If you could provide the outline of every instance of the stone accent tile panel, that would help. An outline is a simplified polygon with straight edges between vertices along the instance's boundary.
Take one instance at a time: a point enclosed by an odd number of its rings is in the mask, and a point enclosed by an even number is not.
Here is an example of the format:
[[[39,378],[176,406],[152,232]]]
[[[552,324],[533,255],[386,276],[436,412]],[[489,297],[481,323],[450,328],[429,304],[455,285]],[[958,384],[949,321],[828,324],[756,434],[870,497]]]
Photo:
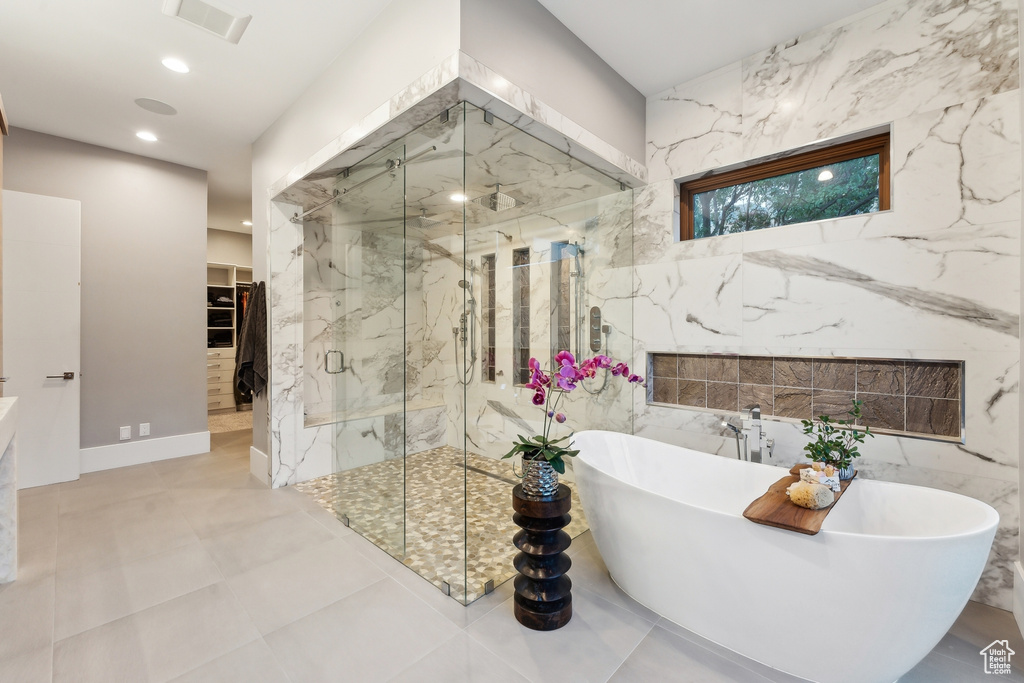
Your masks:
[[[739,360],[739,382],[742,384],[765,385],[772,386],[774,381],[773,372],[773,359],[769,357],[741,357]]]
[[[905,411],[904,407],[905,399],[903,395],[865,394],[858,393],[857,397],[863,402],[861,423],[869,427],[901,431],[905,431]]]
[[[847,420],[854,399],[863,401],[861,425],[884,431],[947,438],[960,438],[963,430],[961,414],[962,368],[961,362],[888,359],[813,358],[659,353],[649,355],[648,374],[651,378],[650,400],[655,403],[733,412],[754,404],[759,405],[764,416],[803,420],[825,415],[837,420]]]
[[[810,388],[778,387],[774,387],[774,416],[796,419],[812,419],[812,393]]]
[[[775,387],[791,387],[810,388],[812,384],[812,361],[792,358],[776,358],[774,361]]]
[[[738,411],[738,383],[707,382],[707,407],[711,409]]]
[[[739,379],[738,372],[738,357],[734,356],[716,356],[712,355],[707,357],[707,378],[709,382],[727,382],[738,383]]]
[[[907,397],[907,431],[926,434],[933,434],[956,437],[960,435],[960,404],[958,400],[914,397]]]
[[[708,379],[708,362],[705,356],[682,355],[678,357],[678,377],[681,379],[705,381]]]
[[[769,385],[739,384],[739,408],[742,409],[750,405],[756,404],[760,407],[762,415],[775,415],[773,406],[774,400],[774,388]]]
[[[705,407],[707,403],[706,397],[707,391],[707,383],[703,381],[683,380],[678,380],[678,404],[696,407]]]
[[[856,396],[855,392],[821,390],[814,388],[812,394],[812,414],[816,418],[825,414],[834,420],[845,419],[849,417],[847,413],[851,410],[853,401]]]
[[[659,354],[653,357],[652,373],[654,377],[677,378],[677,357],[673,355]]]
[[[684,405],[691,405],[679,401],[678,390],[678,382],[675,378],[659,377],[655,375],[653,386],[653,401],[659,403],[680,403]],[[697,408],[702,406],[693,406]]]
[[[907,376],[907,395],[919,397],[959,399],[961,392],[959,363],[933,363],[908,361],[906,370]]]
[[[813,369],[812,382],[815,389],[852,392],[856,390],[856,362],[851,360],[815,359],[813,363]]]
[[[903,396],[906,388],[904,365],[903,361],[883,361],[879,362],[857,362],[857,391],[895,396]]]

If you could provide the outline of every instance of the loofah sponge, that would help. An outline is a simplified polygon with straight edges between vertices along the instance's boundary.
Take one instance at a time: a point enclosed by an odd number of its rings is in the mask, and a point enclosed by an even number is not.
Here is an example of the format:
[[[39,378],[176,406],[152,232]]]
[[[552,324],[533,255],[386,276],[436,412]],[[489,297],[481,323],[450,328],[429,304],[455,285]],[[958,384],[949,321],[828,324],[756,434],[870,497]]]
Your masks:
[[[800,481],[792,484],[787,488],[787,494],[792,502],[799,506],[811,509],[821,509],[829,506],[834,502],[835,496],[832,490],[827,486],[822,484]]]

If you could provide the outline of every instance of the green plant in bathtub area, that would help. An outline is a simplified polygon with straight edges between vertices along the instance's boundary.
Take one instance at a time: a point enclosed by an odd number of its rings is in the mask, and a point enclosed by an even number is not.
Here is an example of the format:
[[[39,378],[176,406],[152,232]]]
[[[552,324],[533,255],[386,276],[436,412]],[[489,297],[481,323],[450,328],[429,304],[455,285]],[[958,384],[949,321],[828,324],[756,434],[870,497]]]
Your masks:
[[[617,363],[607,356],[598,355],[578,363],[570,351],[562,350],[555,357],[555,367],[548,373],[544,372],[536,358],[530,358],[529,367],[532,372],[531,380],[524,387],[535,391],[531,402],[544,410],[542,434],[529,437],[519,435],[518,440],[509,452],[504,455],[503,459],[521,454],[525,460],[546,460],[557,473],[565,474],[565,458],[576,456],[580,451],[571,448],[571,444],[567,443],[572,434],[556,439],[550,438],[553,423],[564,423],[567,418],[565,414],[558,411],[559,405],[565,396],[571,392],[584,380],[596,376],[598,370],[609,371],[613,376],[622,377],[629,383],[646,386],[642,377],[631,372],[625,363]]]
[[[851,410],[846,413],[851,417],[844,420],[834,420],[826,415],[820,415],[816,421],[802,419],[803,433],[815,438],[804,447],[807,456],[814,462],[819,462],[825,465],[831,465],[841,470],[851,467],[854,459],[861,456],[858,446],[864,443],[866,436],[875,437],[867,425],[861,429],[857,426],[862,416],[861,407],[864,402],[854,399]]]

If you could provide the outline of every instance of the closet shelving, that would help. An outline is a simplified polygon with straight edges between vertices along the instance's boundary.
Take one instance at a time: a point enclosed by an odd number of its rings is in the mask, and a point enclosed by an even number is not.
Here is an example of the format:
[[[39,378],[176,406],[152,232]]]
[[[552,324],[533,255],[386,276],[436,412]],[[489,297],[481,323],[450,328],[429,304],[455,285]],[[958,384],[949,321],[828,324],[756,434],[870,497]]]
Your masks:
[[[243,313],[242,303],[252,279],[252,268],[222,263],[207,263],[207,283],[208,411],[236,409],[233,386],[235,351]]]

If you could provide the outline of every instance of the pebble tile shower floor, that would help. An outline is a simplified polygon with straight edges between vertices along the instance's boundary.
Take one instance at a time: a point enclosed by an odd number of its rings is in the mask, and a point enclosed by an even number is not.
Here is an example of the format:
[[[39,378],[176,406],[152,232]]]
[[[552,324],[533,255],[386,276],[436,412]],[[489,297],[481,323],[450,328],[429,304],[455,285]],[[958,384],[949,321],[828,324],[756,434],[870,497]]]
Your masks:
[[[0,586],[0,683],[112,683],[331,683],[342,682],[461,683],[653,683],[792,683],[796,680],[715,645],[645,609],[620,591],[610,579],[588,531],[571,545],[574,615],[567,626],[551,633],[535,632],[518,625],[513,614],[511,581],[464,607],[344,525],[305,494],[288,487],[270,491],[249,475],[249,435],[236,432],[213,435],[211,453],[83,475],[79,481],[19,491],[19,579]],[[1024,680],[1018,665],[1024,645],[1011,613],[970,602],[950,631],[922,663],[899,683],[976,683]],[[1015,669],[1010,676],[985,676],[979,651],[995,639],[1009,639]]]
[[[519,529],[512,520],[511,490],[516,483],[509,460],[495,460],[447,446],[412,454],[403,459],[392,459],[297,484],[296,489],[310,494],[318,503],[341,518],[347,516],[352,528],[441,589],[446,582],[453,598],[469,603],[484,595],[488,581],[497,586],[516,574],[511,562],[517,552],[510,540]],[[564,529],[573,539],[588,529],[574,485],[569,484],[572,494],[571,523]],[[408,505],[403,516],[403,496]]]

